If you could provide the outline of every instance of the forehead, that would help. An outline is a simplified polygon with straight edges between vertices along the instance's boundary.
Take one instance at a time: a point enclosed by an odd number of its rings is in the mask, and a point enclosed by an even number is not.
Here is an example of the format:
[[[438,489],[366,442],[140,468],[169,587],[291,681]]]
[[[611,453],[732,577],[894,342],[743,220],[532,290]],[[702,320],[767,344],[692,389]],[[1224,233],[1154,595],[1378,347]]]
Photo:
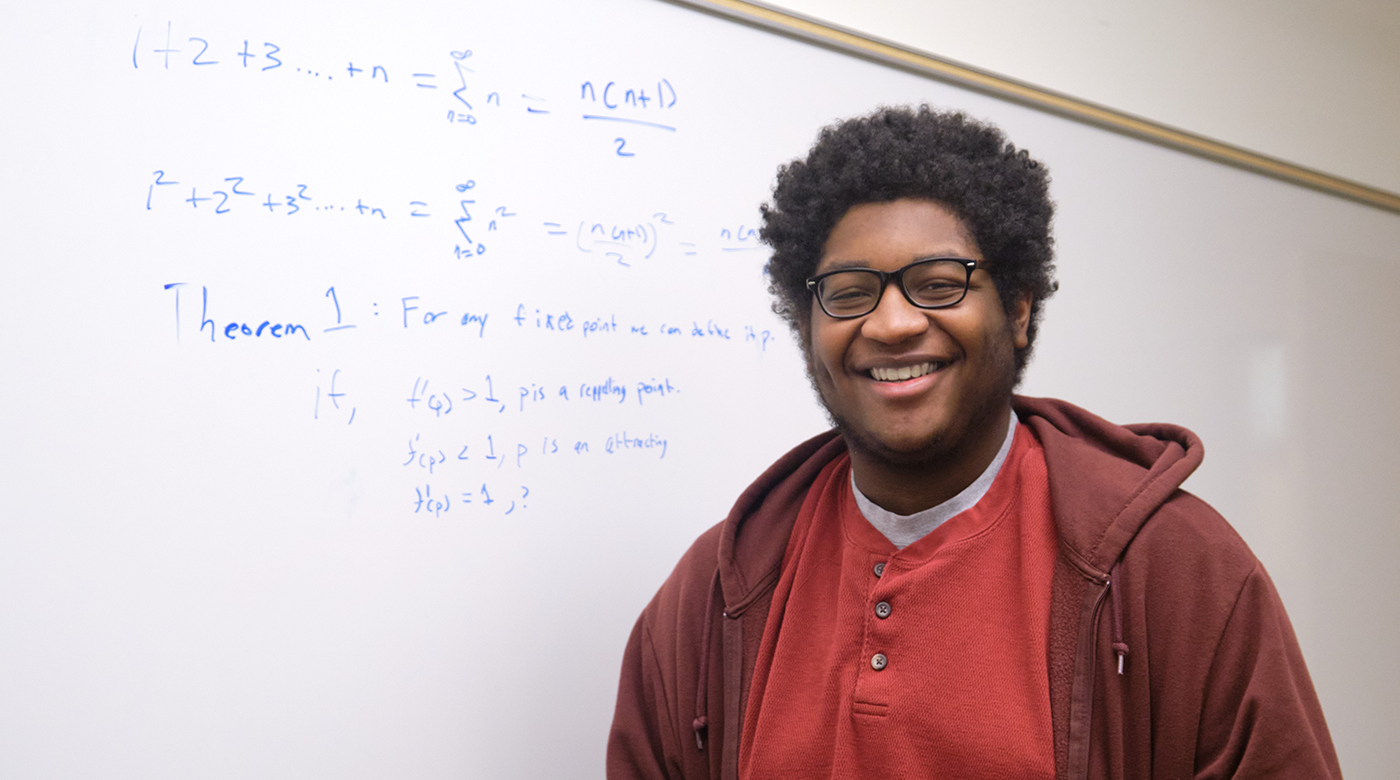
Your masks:
[[[887,202],[859,204],[848,210],[834,226],[824,245],[817,272],[852,266],[874,267],[884,270],[892,270],[915,260],[932,256],[953,256],[982,260],[980,252],[965,223],[945,207],[935,201],[916,199],[900,199]]]

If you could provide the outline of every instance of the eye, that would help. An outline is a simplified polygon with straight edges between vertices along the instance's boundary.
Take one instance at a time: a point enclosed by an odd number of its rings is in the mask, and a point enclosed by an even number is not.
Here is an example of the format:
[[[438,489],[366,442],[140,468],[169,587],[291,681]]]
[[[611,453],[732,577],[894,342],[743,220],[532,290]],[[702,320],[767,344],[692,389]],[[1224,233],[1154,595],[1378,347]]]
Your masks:
[[[834,288],[828,290],[824,297],[828,302],[846,302],[867,300],[871,295],[870,290],[858,284],[848,284]]]
[[[954,261],[936,260],[910,267],[904,278],[906,288],[911,298],[922,305],[935,306],[951,303],[961,296],[966,288],[967,276],[964,267]]]
[[[826,277],[823,281],[819,290],[819,296],[825,308],[830,312],[839,314],[859,312],[870,308],[878,293],[878,278],[871,274],[862,272],[845,272]]]

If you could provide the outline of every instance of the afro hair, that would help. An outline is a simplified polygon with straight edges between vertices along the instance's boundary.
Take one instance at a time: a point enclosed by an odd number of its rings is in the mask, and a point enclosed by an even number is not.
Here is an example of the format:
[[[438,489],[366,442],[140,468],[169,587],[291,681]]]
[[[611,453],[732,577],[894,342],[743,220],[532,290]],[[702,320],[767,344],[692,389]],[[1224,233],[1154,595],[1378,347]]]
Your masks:
[[[924,105],[917,108],[889,107],[823,128],[807,156],[780,167],[771,204],[763,204],[760,237],[773,250],[766,268],[774,298],[773,308],[795,331],[805,349],[808,345],[812,299],[805,280],[814,274],[830,231],[852,206],[911,198],[936,201],[962,219],[981,252],[1007,312],[1025,294],[1032,300],[1027,347],[1015,350],[1016,382],[1020,381],[1032,349],[1044,300],[1055,291],[1051,226],[1053,207],[1048,194],[1049,172],[1023,150],[1017,150],[996,127],[955,111],[941,112]]]

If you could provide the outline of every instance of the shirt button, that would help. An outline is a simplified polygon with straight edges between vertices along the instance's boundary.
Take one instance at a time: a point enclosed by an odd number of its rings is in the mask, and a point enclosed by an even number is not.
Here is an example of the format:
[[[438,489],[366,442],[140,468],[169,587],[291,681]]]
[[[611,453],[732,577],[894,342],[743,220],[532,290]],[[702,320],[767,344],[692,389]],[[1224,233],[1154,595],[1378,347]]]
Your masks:
[[[873,669],[877,671],[883,670],[888,665],[888,658],[883,654],[876,653],[872,658],[870,663]]]
[[[879,562],[874,565],[873,570],[874,575],[878,578],[882,576],[886,566],[885,562]]]
[[[891,605],[887,602],[882,601],[877,604],[875,608],[875,613],[878,618],[883,619],[888,618],[892,611]]]

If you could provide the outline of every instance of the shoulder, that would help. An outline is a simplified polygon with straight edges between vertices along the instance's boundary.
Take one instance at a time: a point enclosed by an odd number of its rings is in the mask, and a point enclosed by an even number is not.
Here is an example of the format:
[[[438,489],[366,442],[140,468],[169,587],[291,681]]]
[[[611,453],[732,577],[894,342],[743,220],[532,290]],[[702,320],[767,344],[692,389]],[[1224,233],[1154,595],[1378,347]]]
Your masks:
[[[1283,611],[1259,561],[1236,531],[1208,503],[1180,489],[1154,511],[1125,550],[1114,571],[1111,586],[1122,601],[1122,614],[1135,657],[1149,664],[1156,684],[1168,680],[1188,684],[1194,691],[1203,691],[1222,645],[1236,642],[1241,629]]]
[[[1261,564],[1240,535],[1214,508],[1198,497],[1183,490],[1176,490],[1143,524],[1125,552],[1125,560],[1136,566],[1158,568],[1179,573],[1189,572],[1193,579],[1200,580],[1241,582]]]
[[[1124,610],[1139,609],[1139,639],[1145,642],[1156,712],[1178,716],[1161,718],[1159,734],[1171,731],[1192,747],[1195,764],[1206,776],[1339,777],[1339,770],[1327,726],[1283,602],[1265,568],[1236,531],[1205,501],[1179,490],[1151,517],[1126,552],[1121,573],[1129,603]]]
[[[1185,491],[1177,490],[1143,524],[1121,557],[1121,583],[1157,622],[1178,625],[1182,631],[1199,638],[1223,630],[1250,579],[1268,578],[1260,562],[1232,526],[1208,503]]]

